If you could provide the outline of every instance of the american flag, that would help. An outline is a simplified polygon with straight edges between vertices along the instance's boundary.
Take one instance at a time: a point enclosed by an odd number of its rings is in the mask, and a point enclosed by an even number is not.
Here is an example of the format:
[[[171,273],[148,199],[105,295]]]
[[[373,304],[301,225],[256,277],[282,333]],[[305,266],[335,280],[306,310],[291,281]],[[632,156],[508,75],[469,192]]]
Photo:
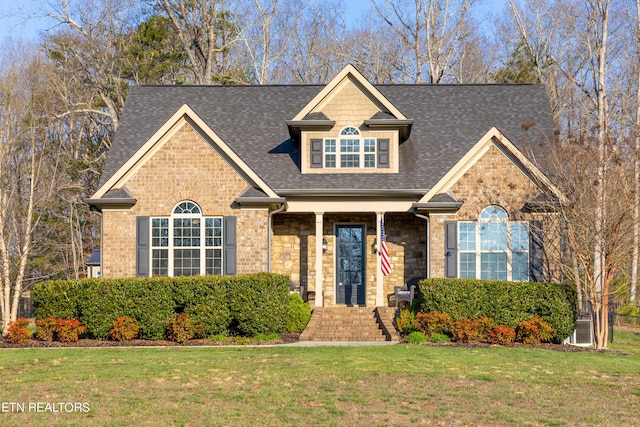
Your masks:
[[[389,258],[389,254],[386,241],[386,235],[384,226],[384,222],[382,219],[381,224],[381,243],[380,247],[381,261],[381,269],[384,276],[386,276],[390,273],[391,269],[390,259]]]

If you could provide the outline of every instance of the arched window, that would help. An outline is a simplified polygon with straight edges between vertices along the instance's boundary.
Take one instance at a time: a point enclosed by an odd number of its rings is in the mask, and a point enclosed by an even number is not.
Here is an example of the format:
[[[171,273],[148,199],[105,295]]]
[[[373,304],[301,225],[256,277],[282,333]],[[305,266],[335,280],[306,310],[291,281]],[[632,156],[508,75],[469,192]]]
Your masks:
[[[477,222],[459,222],[459,265],[460,277],[469,278],[522,281],[529,281],[529,231],[527,222],[521,222],[509,221],[506,211],[501,207],[492,205],[485,208],[481,213]]]
[[[190,201],[181,202],[174,208],[173,213],[175,215],[186,214],[184,215],[193,214],[201,214],[200,207],[196,204]]]
[[[340,136],[338,141],[334,138],[328,138],[324,140],[324,168],[376,168],[376,138],[362,138],[360,131],[355,126],[347,126],[340,131]]]
[[[193,201],[182,201],[175,206],[170,217],[151,217],[151,259],[152,263],[151,274],[159,276],[184,276],[208,274],[222,274],[222,217],[203,217],[201,208]]]

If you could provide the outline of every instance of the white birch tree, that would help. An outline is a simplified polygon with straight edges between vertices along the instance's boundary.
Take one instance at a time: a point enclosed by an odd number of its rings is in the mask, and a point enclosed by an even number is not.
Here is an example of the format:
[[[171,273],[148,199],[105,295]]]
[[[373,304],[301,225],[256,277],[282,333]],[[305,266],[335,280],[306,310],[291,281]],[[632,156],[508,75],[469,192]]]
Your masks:
[[[19,303],[26,281],[27,266],[33,249],[33,235],[39,221],[38,205],[41,201],[50,197],[53,191],[55,178],[51,174],[52,169],[46,158],[50,145],[48,120],[50,111],[46,67],[44,60],[36,55],[25,55],[16,53],[10,58],[4,56],[0,73],[0,325],[6,333],[9,324],[17,318]]]

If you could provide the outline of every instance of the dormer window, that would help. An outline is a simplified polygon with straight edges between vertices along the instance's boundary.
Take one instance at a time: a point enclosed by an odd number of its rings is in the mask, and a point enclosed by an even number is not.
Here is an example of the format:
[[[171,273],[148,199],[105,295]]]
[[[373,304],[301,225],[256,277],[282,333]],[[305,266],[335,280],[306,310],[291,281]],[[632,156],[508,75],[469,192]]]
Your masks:
[[[328,169],[336,168],[343,169],[366,168],[377,168],[377,143],[376,138],[363,138],[359,130],[352,125],[343,129],[340,133],[339,139],[333,138],[324,138],[323,150],[324,167]],[[388,142],[383,148],[388,149]]]

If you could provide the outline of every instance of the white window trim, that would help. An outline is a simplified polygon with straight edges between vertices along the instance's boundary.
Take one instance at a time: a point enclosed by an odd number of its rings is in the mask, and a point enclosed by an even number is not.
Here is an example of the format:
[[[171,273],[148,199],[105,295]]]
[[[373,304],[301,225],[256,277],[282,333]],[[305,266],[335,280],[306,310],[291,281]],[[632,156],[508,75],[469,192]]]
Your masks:
[[[331,170],[344,169],[356,170],[367,169],[376,169],[378,165],[377,164],[377,138],[373,137],[364,137],[358,129],[354,126],[347,126],[342,129],[337,137],[331,137],[323,138],[322,153],[323,169]],[[359,150],[356,152],[342,152],[341,149],[342,146],[341,141],[346,139],[359,140]],[[358,155],[359,161],[359,166],[355,167],[354,166],[342,167],[341,155]],[[374,150],[371,152],[365,152],[365,141],[373,139],[373,146]],[[327,166],[327,155],[335,155],[335,167],[331,167]],[[335,152],[329,152],[326,150],[328,141],[335,141]],[[365,161],[366,155],[373,155],[373,166],[365,166]],[[355,134],[343,134],[344,130],[354,128],[359,133]]]
[[[530,281],[531,273],[529,266],[530,255],[528,246],[526,251],[513,251],[512,234],[513,224],[524,224],[527,230],[527,236],[530,229],[528,221],[511,221],[507,218],[503,219],[480,219],[479,217],[478,221],[462,221],[458,222],[458,240],[457,244],[458,252],[457,266],[458,276],[462,277],[462,269],[461,254],[475,254],[475,271],[476,279],[481,279],[482,276],[481,263],[482,254],[500,253],[506,253],[507,259],[506,261],[507,275],[506,281],[513,281],[513,253],[527,253],[527,277],[525,281]],[[483,250],[481,247],[481,223],[507,223],[506,250]],[[461,224],[475,224],[475,250],[462,249],[461,244]]]
[[[220,275],[223,275],[224,257],[224,247],[223,237],[220,236],[220,246],[206,246],[206,219],[219,219],[221,222],[221,228],[223,231],[224,223],[222,216],[203,216],[201,208],[196,204],[200,213],[196,214],[190,213],[189,214],[175,213],[176,208],[186,201],[181,201],[175,205],[170,216],[160,216],[150,217],[149,224],[150,247],[149,254],[150,275],[154,276],[153,254],[154,250],[167,250],[167,277],[174,277],[174,250],[183,248],[186,249],[194,249],[199,248],[200,258],[199,275],[206,275],[206,249],[220,249],[221,269]],[[174,219],[200,219],[200,246],[174,246]],[[168,219],[168,234],[167,238],[168,242],[168,246],[153,246],[153,224],[154,220],[161,220]]]

